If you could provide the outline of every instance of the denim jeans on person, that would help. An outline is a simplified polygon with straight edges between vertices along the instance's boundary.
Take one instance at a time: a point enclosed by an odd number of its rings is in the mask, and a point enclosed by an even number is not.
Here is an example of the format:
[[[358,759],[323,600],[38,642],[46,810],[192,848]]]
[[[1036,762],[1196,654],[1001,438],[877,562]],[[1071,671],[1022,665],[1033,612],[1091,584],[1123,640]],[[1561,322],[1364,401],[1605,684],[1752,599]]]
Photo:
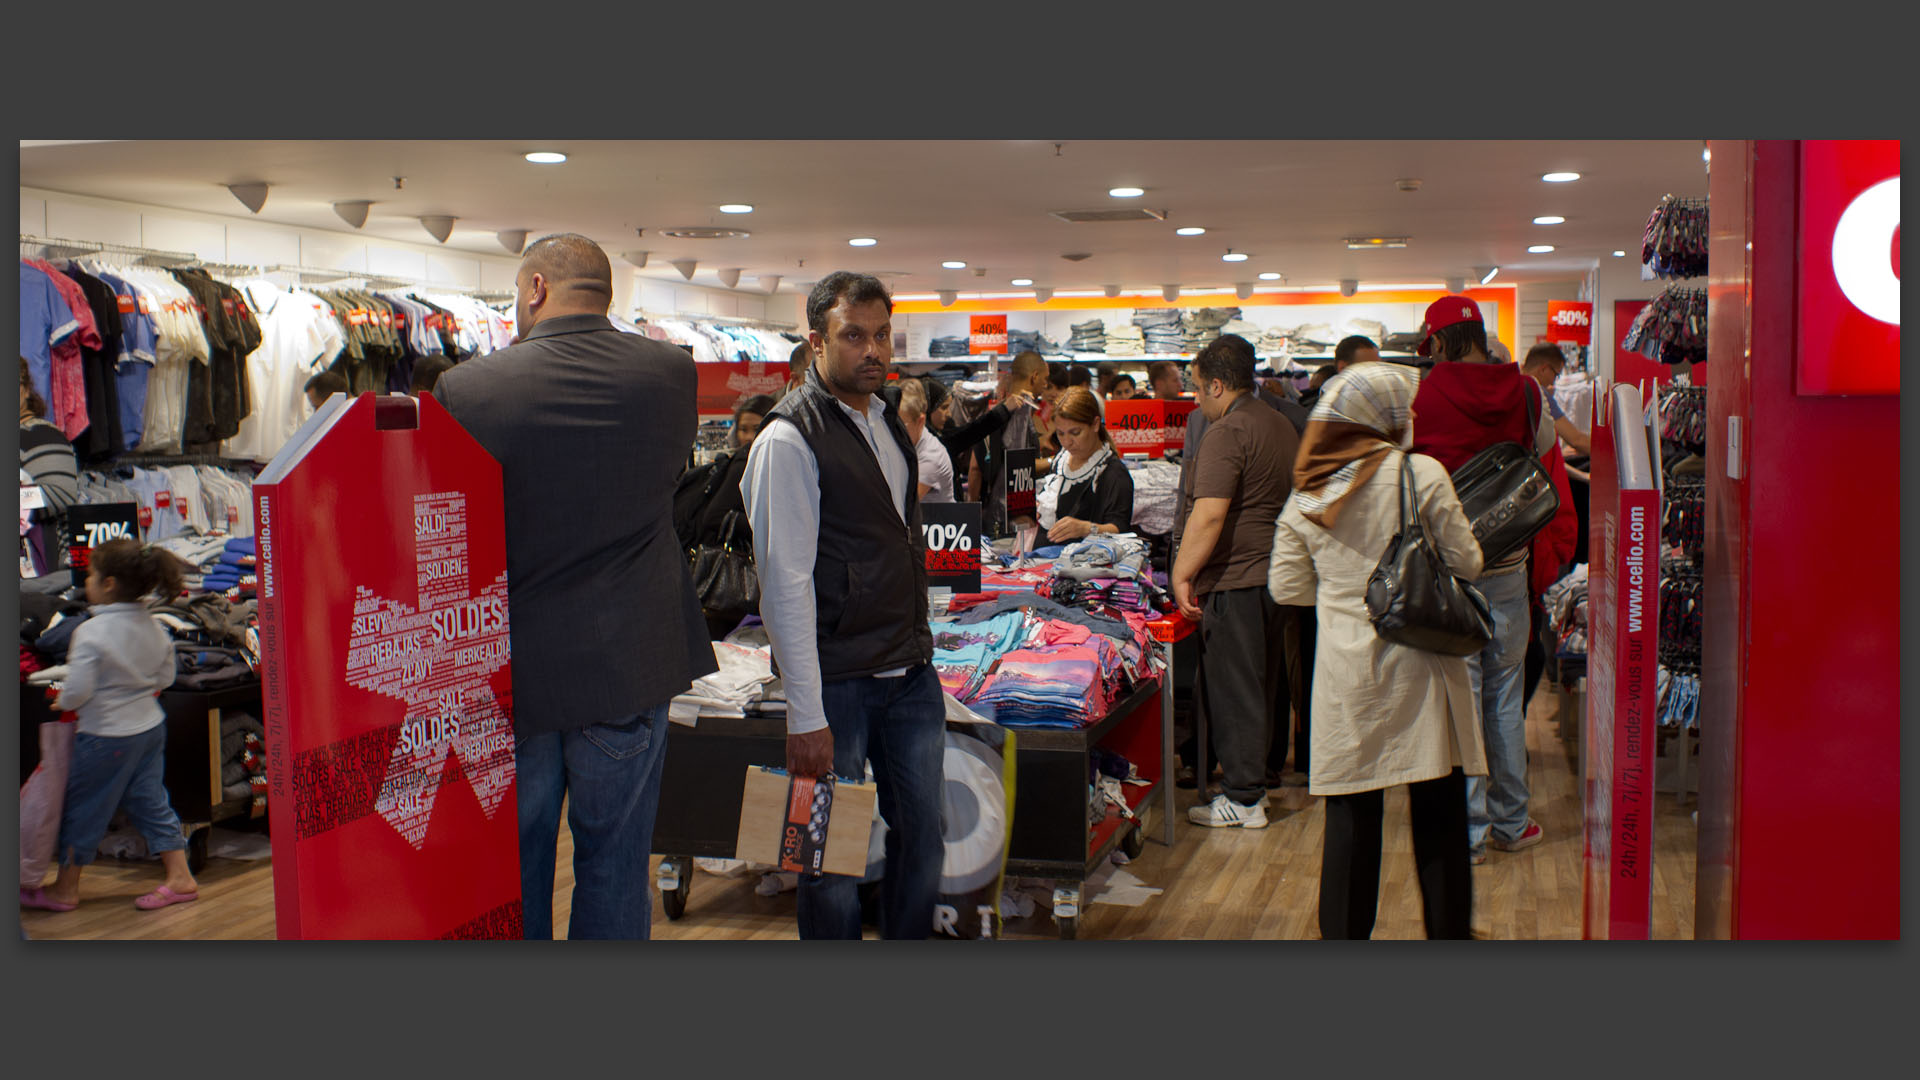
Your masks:
[[[116,809],[123,809],[144,839],[149,853],[155,855],[186,848],[187,844],[163,783],[166,725],[162,723],[135,735],[116,737],[76,733],[66,791],[57,851],[62,865],[86,866],[93,862]]]
[[[834,772],[837,777],[862,778],[869,760],[874,770],[880,814],[888,824],[880,902],[882,936],[891,939],[922,939],[931,935],[945,853],[940,802],[944,783],[944,706],[941,687],[932,665],[922,665],[897,678],[860,678],[826,682],[823,687],[823,703],[834,742]],[[803,939],[859,939],[862,935],[858,876],[826,875],[801,878],[797,893],[799,935]]]
[[[1495,626],[1494,638],[1468,662],[1471,685],[1479,700],[1489,774],[1485,777],[1467,776],[1469,846],[1472,854],[1484,853],[1490,832],[1503,841],[1518,840],[1528,822],[1527,750],[1522,702],[1525,650],[1530,627],[1528,574],[1522,570],[1482,579],[1476,583],[1492,609]]]
[[[553,896],[559,819],[564,800],[573,842],[574,886],[568,935],[571,939],[647,940],[649,936],[652,886],[649,861],[667,739],[668,707],[665,703],[623,720],[566,732],[544,732],[516,739],[517,792],[524,934],[528,940],[550,940],[553,935]]]

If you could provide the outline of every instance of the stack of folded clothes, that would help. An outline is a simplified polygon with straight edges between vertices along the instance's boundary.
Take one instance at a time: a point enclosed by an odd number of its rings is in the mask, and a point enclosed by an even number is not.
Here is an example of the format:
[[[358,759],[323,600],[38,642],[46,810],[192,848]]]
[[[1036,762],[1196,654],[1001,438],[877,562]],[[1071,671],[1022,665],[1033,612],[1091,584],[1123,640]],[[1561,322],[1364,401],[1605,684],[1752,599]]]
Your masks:
[[[969,340],[965,337],[943,337],[932,339],[929,349],[929,358],[939,358],[969,356],[971,352]]]
[[[1054,343],[1041,332],[1008,329],[1008,355],[1016,355],[1023,351],[1031,351],[1049,356],[1062,356],[1069,355],[1069,351]]]
[[[1106,351],[1108,334],[1104,322],[1098,318],[1081,323],[1071,325],[1072,334],[1068,343],[1068,349],[1073,352],[1082,353],[1102,353]]]
[[[229,539],[214,565],[203,574],[201,585],[202,591],[223,594],[231,600],[252,599],[257,595],[257,560],[255,540],[249,537]]]
[[[1141,327],[1129,325],[1109,328],[1105,340],[1105,353],[1109,356],[1119,357],[1143,355],[1147,351],[1145,333]]]
[[[1242,312],[1237,308],[1202,308],[1187,313],[1182,319],[1183,341],[1183,352],[1196,353],[1225,332],[1223,328],[1237,319]]]
[[[1178,354],[1184,351],[1186,333],[1180,309],[1137,309],[1132,320],[1132,325],[1142,330],[1146,352],[1158,354]]]

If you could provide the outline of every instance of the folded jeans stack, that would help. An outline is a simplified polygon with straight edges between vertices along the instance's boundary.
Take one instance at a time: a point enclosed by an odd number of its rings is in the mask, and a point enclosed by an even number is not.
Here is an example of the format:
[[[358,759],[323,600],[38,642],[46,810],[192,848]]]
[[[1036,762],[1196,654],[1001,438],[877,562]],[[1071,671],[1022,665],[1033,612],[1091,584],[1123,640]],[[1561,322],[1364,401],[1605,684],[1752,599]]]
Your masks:
[[[1054,343],[1041,332],[1008,329],[1008,355],[1016,355],[1023,351],[1031,351],[1050,356],[1061,356],[1068,355],[1069,351]]]
[[[1071,328],[1072,333],[1068,343],[1068,349],[1073,352],[1090,352],[1097,353],[1106,351],[1108,335],[1104,322],[1098,318],[1083,323],[1073,324]]]
[[[1186,332],[1179,309],[1142,309],[1135,312],[1132,324],[1142,330],[1146,350],[1151,353],[1164,354],[1176,354],[1184,351]]]
[[[1182,321],[1184,351],[1196,353],[1220,335],[1223,327],[1237,319],[1240,314],[1239,308],[1201,308],[1186,314]]]
[[[929,347],[929,357],[940,358],[968,356],[971,351],[968,339],[964,337],[943,337],[933,339]]]

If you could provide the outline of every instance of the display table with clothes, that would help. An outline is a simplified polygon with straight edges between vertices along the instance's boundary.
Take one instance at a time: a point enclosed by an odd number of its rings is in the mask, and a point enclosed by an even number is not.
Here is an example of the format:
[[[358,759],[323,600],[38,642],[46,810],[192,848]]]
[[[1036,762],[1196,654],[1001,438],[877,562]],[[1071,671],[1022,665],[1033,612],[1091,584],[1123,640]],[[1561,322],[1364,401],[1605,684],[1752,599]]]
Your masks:
[[[1193,628],[1176,614],[1164,617],[1150,602],[1160,592],[1144,565],[1144,546],[1136,538],[1107,535],[1067,547],[1054,560],[1022,559],[983,574],[983,593],[938,597],[929,621],[935,637],[935,667],[948,694],[974,712],[1015,732],[1015,792],[1006,873],[1055,883],[1055,919],[1064,937],[1076,936],[1082,884],[1118,849],[1137,857],[1147,838],[1145,814],[1159,807],[1165,844],[1173,844],[1171,656],[1172,642]],[[763,627],[749,620],[714,646],[721,667],[674,701],[669,729],[671,767],[663,777],[653,849],[664,856],[657,880],[669,919],[685,913],[694,858],[734,858],[744,774],[750,766],[784,767],[787,748],[785,704]]]

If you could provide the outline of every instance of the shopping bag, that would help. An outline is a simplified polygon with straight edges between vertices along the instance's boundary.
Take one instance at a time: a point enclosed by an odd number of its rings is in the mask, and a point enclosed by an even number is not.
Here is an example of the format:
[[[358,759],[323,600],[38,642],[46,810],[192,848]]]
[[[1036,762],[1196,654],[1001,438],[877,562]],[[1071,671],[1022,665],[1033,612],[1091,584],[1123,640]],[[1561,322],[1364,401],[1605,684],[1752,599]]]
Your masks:
[[[21,855],[20,882],[22,888],[31,889],[40,887],[54,860],[64,804],[64,794],[70,770],[77,716],[69,711],[56,720],[39,724],[40,761],[21,789],[20,816]]]

